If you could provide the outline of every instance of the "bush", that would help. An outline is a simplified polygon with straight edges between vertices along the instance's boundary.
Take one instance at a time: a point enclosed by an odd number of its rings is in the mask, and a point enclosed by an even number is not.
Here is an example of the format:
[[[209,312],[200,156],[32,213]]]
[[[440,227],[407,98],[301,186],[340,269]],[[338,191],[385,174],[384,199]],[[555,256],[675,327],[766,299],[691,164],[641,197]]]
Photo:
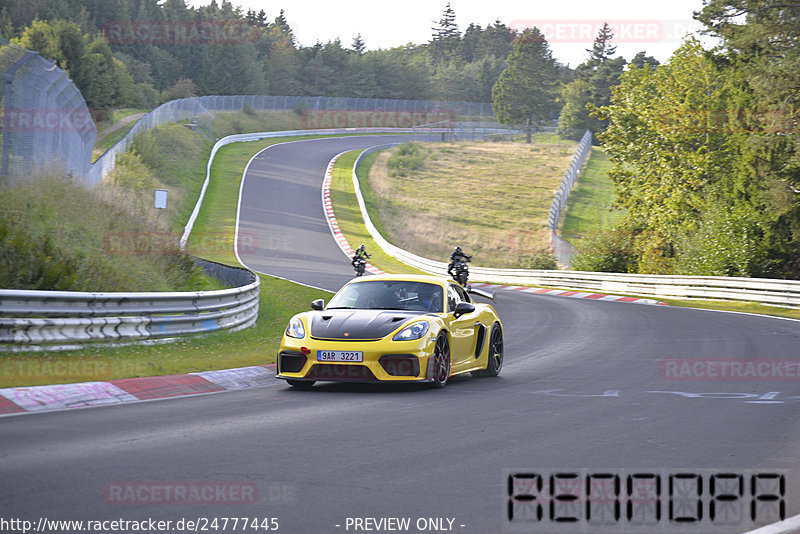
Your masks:
[[[387,161],[387,165],[390,169],[390,176],[406,176],[406,172],[412,170],[420,170],[424,165],[424,161],[428,155],[421,147],[418,143],[411,142],[402,144],[396,149]]]
[[[576,252],[570,263],[573,269],[583,271],[628,273],[626,272],[636,272],[638,257],[634,250],[634,242],[632,233],[624,229],[613,229],[585,239],[576,247]]]
[[[178,251],[177,246],[167,247],[161,244],[157,250],[142,251],[128,243],[135,243],[137,238],[154,234],[162,237],[165,229],[104,195],[100,190],[88,190],[64,177],[31,178],[28,182],[12,187],[0,187],[0,288],[78,291],[183,291],[215,288],[215,284],[204,278],[191,259]],[[125,243],[124,247],[114,247],[115,242]]]
[[[195,161],[205,152],[207,143],[204,138],[183,125],[172,123],[151,129],[136,136],[133,142],[133,149],[139,156],[143,164],[150,168],[162,183],[176,185],[186,182],[186,161]]]
[[[530,269],[553,270],[557,268],[557,261],[552,251],[546,250],[541,250],[530,256],[522,258],[520,268]]]
[[[676,258],[678,269],[682,274],[715,276],[768,276],[771,270],[764,238],[764,230],[760,227],[758,215],[745,209],[716,205],[706,212],[696,231],[683,233],[676,245]]]

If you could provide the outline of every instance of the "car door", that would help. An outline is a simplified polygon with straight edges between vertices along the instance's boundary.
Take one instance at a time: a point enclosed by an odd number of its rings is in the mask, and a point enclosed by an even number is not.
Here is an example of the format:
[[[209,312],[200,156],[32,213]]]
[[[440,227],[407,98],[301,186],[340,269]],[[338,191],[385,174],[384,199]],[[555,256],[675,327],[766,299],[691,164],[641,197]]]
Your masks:
[[[456,305],[460,302],[469,302],[469,298],[465,292],[461,291],[451,283],[447,289],[447,299],[448,309],[447,318],[451,335],[451,372],[458,372],[459,368],[470,365],[475,348],[474,343],[475,324],[477,320],[477,312],[469,313],[456,318],[454,312]]]

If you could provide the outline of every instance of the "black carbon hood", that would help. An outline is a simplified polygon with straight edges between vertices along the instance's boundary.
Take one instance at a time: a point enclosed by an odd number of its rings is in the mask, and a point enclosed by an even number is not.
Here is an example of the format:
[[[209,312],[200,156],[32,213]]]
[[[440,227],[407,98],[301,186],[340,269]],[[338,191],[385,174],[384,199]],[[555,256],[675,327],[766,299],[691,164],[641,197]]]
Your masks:
[[[325,310],[314,312],[311,316],[311,337],[322,339],[339,339],[343,340],[368,339],[381,339],[399,327],[409,319],[422,315],[426,312],[395,310]]]

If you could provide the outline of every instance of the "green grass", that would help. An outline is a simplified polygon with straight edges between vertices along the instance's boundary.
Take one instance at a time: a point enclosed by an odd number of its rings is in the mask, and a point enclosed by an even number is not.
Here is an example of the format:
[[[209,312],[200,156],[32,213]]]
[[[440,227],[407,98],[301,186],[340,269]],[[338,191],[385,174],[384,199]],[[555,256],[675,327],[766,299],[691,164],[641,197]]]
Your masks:
[[[384,151],[374,160],[368,180],[364,180],[374,192],[371,198],[370,214],[377,222],[385,238],[397,246],[424,257],[446,261],[454,247],[458,245],[471,254],[475,265],[508,268],[531,267],[549,252],[549,234],[547,219],[553,195],[574,153],[576,143],[542,142],[531,144],[508,142],[489,143],[471,142],[467,143],[438,143],[420,146],[414,158],[417,169],[405,168],[399,174],[389,164],[402,147]]]
[[[389,256],[373,240],[366,228],[356,197],[352,180],[352,169],[360,150],[354,150],[343,155],[337,160],[333,168],[331,186],[331,200],[334,207],[334,213],[340,229],[348,241],[354,249],[363,243],[370,256],[369,263],[386,272],[424,274],[423,272]],[[366,194],[362,183],[362,194]],[[369,213],[369,204],[366,200]],[[373,155],[369,154],[365,159]]]
[[[146,211],[137,211],[135,206],[121,202],[104,188],[90,190],[61,176],[32,177],[24,183],[13,187],[0,186],[0,288],[76,291],[184,291],[219,288],[214,279],[203,277],[194,269],[191,259],[179,253],[176,244],[163,239],[166,228],[157,224]]]
[[[133,127],[137,123],[134,121],[107,136],[103,137],[100,141],[95,144],[92,160],[94,162],[124,137]]]
[[[610,228],[622,215],[621,211],[610,209],[615,197],[613,183],[607,174],[611,166],[607,156],[600,147],[592,147],[591,155],[586,165],[579,175],[578,183],[569,196],[565,211],[562,215],[560,230],[562,237],[571,242]]]

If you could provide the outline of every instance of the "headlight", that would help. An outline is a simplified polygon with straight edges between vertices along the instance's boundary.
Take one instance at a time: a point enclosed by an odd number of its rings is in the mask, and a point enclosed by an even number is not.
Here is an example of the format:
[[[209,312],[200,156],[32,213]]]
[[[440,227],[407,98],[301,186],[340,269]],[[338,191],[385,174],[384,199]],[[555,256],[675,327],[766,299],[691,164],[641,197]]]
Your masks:
[[[287,336],[300,339],[305,337],[305,330],[302,322],[299,317],[293,317],[290,321],[285,333]]]
[[[429,323],[425,321],[419,321],[407,326],[393,337],[393,341],[406,341],[419,339],[427,333],[429,329]]]

